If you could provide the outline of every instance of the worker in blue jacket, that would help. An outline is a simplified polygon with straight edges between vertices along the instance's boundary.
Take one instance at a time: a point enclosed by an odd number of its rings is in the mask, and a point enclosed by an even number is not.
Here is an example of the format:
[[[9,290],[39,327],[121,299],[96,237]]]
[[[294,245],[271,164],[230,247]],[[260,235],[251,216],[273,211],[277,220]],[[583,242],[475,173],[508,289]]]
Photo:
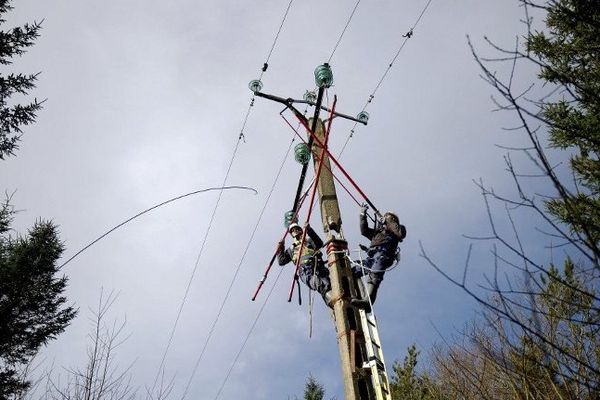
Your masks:
[[[370,304],[375,302],[378,289],[383,279],[385,272],[394,262],[398,245],[406,236],[406,228],[400,223],[396,214],[389,212],[385,213],[381,219],[375,222],[374,228],[370,228],[367,221],[367,208],[366,205],[362,207],[360,215],[360,231],[362,235],[371,241],[367,251],[367,258],[362,262],[362,266],[356,264],[353,268],[354,277],[361,278],[363,274],[367,274],[367,287],[363,287],[362,282],[358,284],[361,291],[361,299],[354,299],[351,301],[354,306],[370,309]]]

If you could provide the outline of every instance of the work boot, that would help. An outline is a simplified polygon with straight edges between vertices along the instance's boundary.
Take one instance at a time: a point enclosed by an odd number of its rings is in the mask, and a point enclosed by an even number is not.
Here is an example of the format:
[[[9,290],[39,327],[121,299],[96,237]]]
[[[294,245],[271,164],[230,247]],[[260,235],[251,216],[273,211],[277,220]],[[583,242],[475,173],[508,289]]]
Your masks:
[[[360,293],[362,298],[358,299],[352,299],[351,302],[352,305],[358,308],[364,309],[367,312],[371,313],[371,304],[375,304],[374,303],[377,293],[378,285],[369,282],[365,291],[361,281],[358,285]]]

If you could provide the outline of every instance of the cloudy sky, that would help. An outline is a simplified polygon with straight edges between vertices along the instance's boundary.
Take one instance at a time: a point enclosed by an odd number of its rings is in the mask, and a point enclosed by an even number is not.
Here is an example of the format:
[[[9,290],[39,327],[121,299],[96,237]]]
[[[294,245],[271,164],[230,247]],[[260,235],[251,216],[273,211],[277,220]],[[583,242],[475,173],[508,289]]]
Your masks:
[[[176,0],[169,2],[126,0],[103,2],[55,0],[19,0],[6,25],[45,20],[38,44],[8,69],[26,72],[41,72],[35,97],[47,100],[35,125],[27,128],[17,155],[1,163],[1,187],[11,193],[18,213],[14,228],[23,233],[40,217],[56,221],[66,246],[65,259],[111,227],[142,210],[175,195],[222,184],[251,96],[246,84],[259,75],[289,2],[285,1]],[[484,204],[472,179],[482,179],[499,190],[511,188],[501,157],[506,152],[493,144],[515,145],[520,139],[500,129],[511,124],[511,114],[492,113],[491,88],[481,79],[467,43],[468,34],[482,54],[493,54],[483,40],[484,34],[503,46],[511,46],[523,29],[517,1],[475,0],[434,0],[369,105],[370,125],[358,128],[343,155],[343,164],[381,210],[396,210],[409,233],[402,246],[402,265],[385,276],[376,307],[388,367],[413,343],[425,352],[443,334],[450,334],[474,315],[475,304],[419,258],[419,241],[449,273],[460,277],[469,242],[461,235],[488,233]],[[132,372],[134,386],[152,385],[218,196],[214,192],[190,197],[145,215],[95,245],[64,268],[71,281],[67,295],[80,309],[79,318],[42,353],[47,365],[74,367],[84,365],[89,309],[97,304],[102,288],[120,293],[110,318],[126,319],[130,339],[121,346],[117,359],[123,367],[134,361]],[[166,360],[166,374],[175,376],[173,398],[180,398],[244,252],[293,134],[279,115],[280,105],[256,98],[227,183],[255,187],[259,193],[224,192]],[[285,301],[293,272],[286,268],[220,395],[222,399],[282,399],[302,393],[305,378],[310,372],[324,384],[329,395],[343,396],[335,335],[329,315],[320,300],[315,304],[312,339],[308,337],[309,316],[306,298],[303,306]],[[283,215],[293,202],[300,166],[289,156],[212,336],[191,383],[187,399],[214,399],[280,268],[276,266],[257,302],[249,300],[282,232]],[[328,92],[330,102],[337,93],[337,110],[353,115],[360,111],[427,1],[373,1],[361,2],[331,62],[335,84]],[[303,0],[293,2],[263,78],[264,92],[298,98],[314,87],[313,68],[327,60],[356,2]],[[358,232],[358,208],[346,194],[339,193],[345,231],[352,248],[361,242]],[[475,243],[470,281],[477,284],[491,265],[490,244]],[[332,128],[331,148],[336,154],[347,137],[353,123],[336,118]],[[524,71],[517,84],[527,85],[534,71]]]

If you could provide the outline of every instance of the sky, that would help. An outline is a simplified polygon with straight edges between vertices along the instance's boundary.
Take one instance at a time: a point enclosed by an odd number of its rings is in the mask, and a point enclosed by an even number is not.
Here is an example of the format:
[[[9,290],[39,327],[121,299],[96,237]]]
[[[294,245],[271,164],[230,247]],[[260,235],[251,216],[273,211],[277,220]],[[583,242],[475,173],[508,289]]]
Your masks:
[[[289,2],[285,1],[176,0],[169,2],[126,0],[106,2],[51,0],[20,0],[8,18],[7,27],[43,19],[43,29],[36,45],[7,69],[40,74],[33,96],[47,100],[34,125],[27,127],[16,156],[2,162],[0,178],[18,211],[13,228],[24,234],[38,219],[50,219],[60,226],[66,259],[107,230],[140,211],[174,196],[222,184],[252,96],[247,83],[259,76]],[[41,352],[42,369],[55,365],[54,374],[67,378],[64,368],[84,366],[90,310],[97,305],[102,291],[119,293],[109,317],[125,321],[129,338],[119,349],[116,362],[123,367],[132,363],[132,385],[141,389],[152,384],[201,247],[202,253],[165,363],[167,376],[174,376],[173,399],[181,397],[232,279],[237,276],[185,398],[214,399],[231,368],[231,372],[218,398],[269,399],[300,395],[309,372],[324,384],[328,395],[344,398],[335,335],[327,309],[317,297],[312,316],[313,336],[308,338],[309,312],[305,289],[303,306],[286,301],[293,270],[285,268],[236,363],[232,364],[281,267],[275,266],[256,302],[249,300],[283,231],[283,216],[293,201],[300,167],[289,154],[252,242],[248,242],[294,133],[279,116],[282,106],[257,97],[254,102],[226,183],[253,187],[259,192],[224,191],[207,241],[202,243],[219,193],[214,192],[189,197],[149,213],[111,234],[62,269],[69,278],[68,297],[79,309],[79,316],[64,333]],[[523,139],[501,129],[515,124],[511,114],[493,112],[492,88],[482,80],[467,41],[468,34],[481,55],[493,55],[483,36],[509,48],[524,33],[518,1],[468,0],[433,0],[368,106],[369,124],[356,129],[341,159],[345,168],[380,209],[395,211],[408,230],[399,267],[386,275],[375,307],[388,368],[414,343],[424,353],[473,317],[477,305],[420,258],[419,243],[451,276],[461,276],[470,240],[462,236],[489,233],[486,209],[474,180],[482,180],[499,191],[513,190],[502,160],[506,151],[494,145],[519,145]],[[329,103],[338,95],[337,110],[355,116],[362,108],[427,1],[375,1],[361,1],[331,61],[335,84],[328,92]],[[263,92],[300,99],[307,89],[314,89],[314,67],[327,61],[353,9],[355,1],[293,1],[263,77]],[[344,231],[352,249],[365,242],[358,233],[358,206],[338,188]],[[468,281],[476,286],[491,269],[490,243],[475,242]],[[353,124],[338,118],[332,124],[331,150],[335,155],[347,139]],[[515,84],[526,88],[536,71],[526,69],[517,74]],[[313,215],[313,226],[319,226],[320,215]]]

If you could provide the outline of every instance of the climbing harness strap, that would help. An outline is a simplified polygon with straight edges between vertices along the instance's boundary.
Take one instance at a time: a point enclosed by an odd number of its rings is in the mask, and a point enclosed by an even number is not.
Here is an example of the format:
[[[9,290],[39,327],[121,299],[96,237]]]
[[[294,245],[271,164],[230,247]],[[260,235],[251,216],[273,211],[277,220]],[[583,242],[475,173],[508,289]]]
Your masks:
[[[300,259],[301,257],[300,264],[311,264],[316,261],[316,257],[320,255],[320,251],[314,248],[314,244],[312,244],[312,241],[307,240],[304,245],[301,253],[301,242],[298,240],[294,240],[293,247],[292,262],[296,264],[300,253],[301,254]]]

